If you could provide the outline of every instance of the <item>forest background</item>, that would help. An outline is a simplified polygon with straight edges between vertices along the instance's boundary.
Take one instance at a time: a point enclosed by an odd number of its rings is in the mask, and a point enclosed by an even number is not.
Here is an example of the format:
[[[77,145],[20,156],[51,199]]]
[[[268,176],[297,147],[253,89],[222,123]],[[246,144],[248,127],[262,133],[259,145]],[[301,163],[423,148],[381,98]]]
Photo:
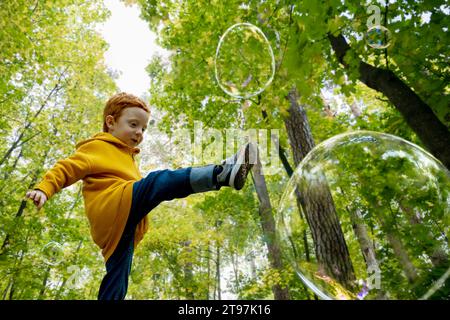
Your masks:
[[[276,210],[290,175],[313,146],[340,133],[359,130],[368,130],[393,134],[425,148],[448,168],[450,164],[449,44],[448,31],[450,9],[446,1],[342,1],[337,0],[307,1],[274,0],[260,1],[205,0],[185,1],[127,0],[126,5],[139,6],[142,17],[157,36],[157,43],[171,54],[167,58],[156,54],[146,68],[151,87],[144,97],[152,107],[152,120],[140,160],[142,173],[164,167],[176,168],[186,164],[181,145],[171,133],[179,129],[193,130],[196,123],[223,132],[228,129],[278,130],[279,170],[259,180],[255,174],[241,193],[225,188],[216,194],[204,194],[162,204],[151,213],[150,231],[136,252],[127,299],[221,299],[227,297],[238,299],[314,299],[312,295],[297,278],[285,259],[276,237]],[[108,46],[95,27],[110,16],[104,2],[90,0],[0,1],[0,294],[2,299],[95,299],[104,270],[102,257],[90,238],[89,229],[84,212],[80,182],[57,194],[39,212],[23,197],[56,161],[71,154],[76,143],[100,131],[102,110],[107,99],[118,90],[115,80],[119,76],[105,65],[104,56]],[[248,100],[235,99],[226,95],[217,84],[214,71],[214,59],[219,38],[230,25],[247,21],[262,29],[274,50],[276,71],[273,81],[262,93]],[[373,12],[367,10],[372,3],[381,9],[381,23],[391,31],[394,41],[388,48],[378,51],[366,45],[364,34]],[[49,263],[42,251],[51,243],[58,243],[63,258],[57,263]],[[199,164],[207,164],[211,159],[205,156]]]

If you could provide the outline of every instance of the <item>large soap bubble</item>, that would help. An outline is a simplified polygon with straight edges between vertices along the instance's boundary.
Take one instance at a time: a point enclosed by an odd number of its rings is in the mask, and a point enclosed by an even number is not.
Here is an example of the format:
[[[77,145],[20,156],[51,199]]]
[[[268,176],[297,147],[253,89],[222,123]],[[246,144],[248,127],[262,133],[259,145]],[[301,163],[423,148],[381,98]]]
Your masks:
[[[272,82],[275,72],[275,60],[271,46],[267,38],[259,28],[249,23],[238,23],[227,29],[220,39],[216,52],[215,61],[215,74],[218,84],[225,93],[236,98],[247,99],[260,93]]]
[[[449,237],[450,229],[450,175],[448,170],[430,154],[421,148],[398,137],[375,132],[359,131],[336,136],[315,147],[299,165],[289,182],[281,201],[277,221],[283,251],[292,264],[297,275],[321,299],[450,299]]]

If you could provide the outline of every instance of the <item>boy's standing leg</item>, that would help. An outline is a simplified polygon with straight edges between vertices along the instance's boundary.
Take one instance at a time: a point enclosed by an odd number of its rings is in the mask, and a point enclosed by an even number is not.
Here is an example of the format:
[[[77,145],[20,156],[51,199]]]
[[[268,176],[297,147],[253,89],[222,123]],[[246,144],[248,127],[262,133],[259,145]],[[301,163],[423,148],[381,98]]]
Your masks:
[[[98,300],[123,300],[126,295],[128,287],[128,280],[131,269],[132,261],[134,250],[134,230],[131,230],[127,223],[126,227],[118,245],[114,252],[106,263],[106,269],[107,273],[104,277],[101,283],[98,296]]]
[[[106,264],[107,273],[101,284],[98,297],[101,300],[120,300],[125,298],[128,285],[128,279],[132,264],[134,232],[137,225],[149,212],[163,201],[186,197],[190,194],[209,191],[218,190],[223,186],[229,186],[239,190],[244,186],[248,174],[256,159],[256,150],[253,144],[247,143],[237,154],[225,160],[219,165],[210,165],[202,167],[191,167],[175,170],[162,170],[151,172],[144,178],[134,183],[132,204],[128,220],[123,234],[118,246]]]

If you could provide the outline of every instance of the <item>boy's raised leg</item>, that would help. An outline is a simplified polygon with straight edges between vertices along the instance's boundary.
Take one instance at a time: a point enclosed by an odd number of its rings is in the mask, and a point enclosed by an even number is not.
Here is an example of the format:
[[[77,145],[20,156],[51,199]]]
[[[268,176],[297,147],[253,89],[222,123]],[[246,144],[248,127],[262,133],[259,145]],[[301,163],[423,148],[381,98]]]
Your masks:
[[[251,143],[247,143],[234,155],[227,159],[223,160],[220,165],[209,165],[201,167],[191,167],[174,170],[162,170],[151,172],[144,178],[139,181],[134,183],[133,190],[133,197],[130,218],[135,225],[147,214],[154,208],[163,201],[168,201],[177,198],[184,198],[191,194],[196,193],[217,190],[224,186],[228,186],[238,190],[242,189],[245,183],[248,174],[256,160],[256,147]]]

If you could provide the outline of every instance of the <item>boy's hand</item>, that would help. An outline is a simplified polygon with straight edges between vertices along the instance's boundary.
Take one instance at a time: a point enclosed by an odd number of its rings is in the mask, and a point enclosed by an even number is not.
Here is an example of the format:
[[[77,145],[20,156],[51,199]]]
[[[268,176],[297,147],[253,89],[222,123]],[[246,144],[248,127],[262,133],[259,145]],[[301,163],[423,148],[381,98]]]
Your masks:
[[[32,199],[37,207],[38,210],[44,205],[47,200],[47,197],[44,192],[43,192],[39,190],[34,190],[32,191],[28,191],[26,194],[26,198]]]

